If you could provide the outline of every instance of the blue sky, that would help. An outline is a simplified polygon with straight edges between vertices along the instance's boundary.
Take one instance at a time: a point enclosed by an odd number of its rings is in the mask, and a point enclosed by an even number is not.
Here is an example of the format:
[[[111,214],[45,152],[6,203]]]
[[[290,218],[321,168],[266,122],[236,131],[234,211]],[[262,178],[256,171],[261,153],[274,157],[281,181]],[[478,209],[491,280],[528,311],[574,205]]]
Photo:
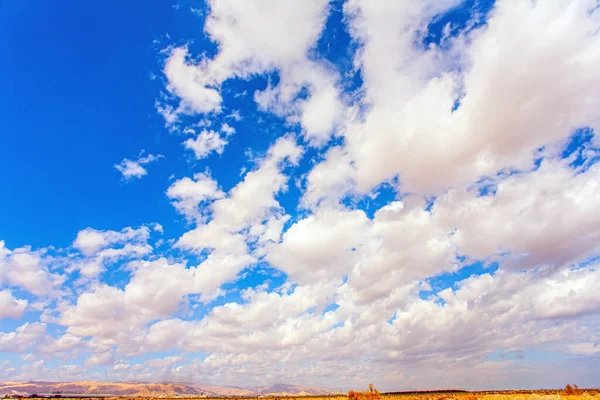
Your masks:
[[[141,2],[5,1],[0,4],[0,50],[6,61],[0,64],[0,165],[4,192],[0,205],[0,379],[187,381],[242,386],[282,382],[348,389],[372,382],[384,390],[441,387],[488,388],[560,387],[569,382],[596,387],[600,347],[598,274],[600,175],[598,160],[600,18],[593,0],[561,1],[543,4],[513,0],[481,1],[370,2],[365,0],[296,2],[291,0]]]

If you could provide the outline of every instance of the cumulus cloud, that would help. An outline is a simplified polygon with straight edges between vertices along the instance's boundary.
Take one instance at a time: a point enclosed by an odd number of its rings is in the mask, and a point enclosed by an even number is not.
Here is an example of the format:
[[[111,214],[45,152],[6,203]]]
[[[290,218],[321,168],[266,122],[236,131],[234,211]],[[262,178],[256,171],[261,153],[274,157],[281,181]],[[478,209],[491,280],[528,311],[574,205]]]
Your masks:
[[[35,344],[45,336],[46,332],[46,325],[42,323],[26,323],[16,328],[15,332],[0,332],[0,351],[7,352],[21,352],[30,351]]]
[[[142,150],[137,160],[132,160],[125,158],[120,163],[113,166],[121,173],[124,180],[128,180],[134,178],[140,178],[147,175],[147,171],[144,165],[157,161],[165,157],[162,155],[157,155],[149,154],[143,157],[144,151]]]
[[[152,262],[142,261],[131,264],[134,269],[130,281],[123,290],[107,285],[99,285],[93,291],[85,292],[78,297],[76,304],[64,310],[60,323],[68,327],[67,332],[78,337],[91,336],[120,342],[122,351],[139,351],[140,347],[136,347],[134,338],[127,335],[134,334],[142,329],[150,322],[173,315],[188,295],[197,294],[212,296],[227,279],[231,279],[239,269],[250,261],[243,256],[214,254],[196,267],[188,267],[180,263],[173,264],[162,258]],[[103,324],[108,318],[112,324]],[[153,296],[147,295],[154,292]],[[132,344],[130,339],[134,339]]]
[[[166,193],[169,198],[173,200],[173,204],[178,211],[190,219],[196,218],[201,216],[199,205],[204,202],[222,198],[225,194],[218,188],[218,184],[206,174],[200,173],[194,175],[193,179],[185,177],[173,183],[168,189]]]
[[[259,161],[258,168],[247,173],[242,181],[229,191],[228,195],[211,203],[209,207],[212,213],[212,220],[207,224],[199,226],[197,230],[188,232],[180,238],[179,245],[186,247],[196,247],[194,237],[200,234],[200,230],[209,229],[221,229],[234,233],[238,232],[247,226],[262,222],[268,216],[269,211],[280,207],[275,197],[277,193],[285,189],[288,177],[281,172],[286,162],[293,164],[297,163],[302,153],[302,149],[298,147],[292,137],[281,137],[269,149],[265,158]]]
[[[45,258],[43,252],[33,251],[28,247],[19,248],[12,250],[6,248],[4,241],[0,240],[0,283],[21,288],[37,296],[44,296],[57,295],[61,284],[65,281],[65,276],[50,271]]]
[[[113,355],[111,351],[103,353],[98,354],[94,354],[87,359],[85,363],[86,366],[105,365],[111,365],[115,363],[115,360]]]
[[[222,154],[227,143],[217,132],[204,130],[193,139],[188,139],[183,143],[186,148],[193,151],[196,159],[201,159],[207,157],[210,153],[215,152],[219,154]]]
[[[189,63],[187,59],[188,53],[186,48],[178,48],[173,49],[164,67],[164,72],[169,81],[167,89],[181,98],[181,102],[177,110],[173,111],[172,108],[160,107],[159,110],[163,110],[163,116],[167,110],[165,118],[167,122],[174,122],[176,118],[176,114],[181,112],[204,113],[214,111],[220,111],[221,96],[217,90],[209,86],[210,82],[207,82],[207,78],[203,76],[202,71],[197,69],[194,65]]]
[[[533,166],[534,151],[545,145],[551,146],[566,139],[575,129],[584,126],[598,127],[597,86],[598,28],[598,12],[588,13],[594,6],[594,1],[539,3],[512,1],[497,1],[485,26],[449,39],[445,46],[432,46],[424,49],[414,44],[415,40],[435,15],[457,5],[457,1],[406,3],[390,2],[384,6],[357,0],[346,3],[345,11],[350,22],[350,33],[362,46],[355,59],[364,77],[365,102],[369,110],[348,121],[344,134],[348,152],[356,170],[355,179],[359,190],[367,192],[382,181],[399,175],[403,191],[437,193],[443,189],[475,181],[482,175],[493,175],[504,168],[529,169]]]
[[[83,340],[79,337],[66,333],[58,338],[48,340],[44,343],[41,343],[36,350],[42,353],[50,354],[63,353],[70,350],[83,345]]]
[[[153,251],[153,247],[148,243],[152,232],[162,233],[163,229],[159,223],[149,226],[142,226],[136,229],[128,226],[120,231],[104,230],[97,230],[90,227],[79,231],[73,243],[72,247],[80,253],[71,254],[67,260],[61,260],[67,264],[66,271],[70,273],[78,270],[79,276],[78,284],[84,284],[91,280],[97,279],[107,268],[117,262],[138,259],[149,254]]]
[[[600,214],[595,206],[600,196],[600,169],[598,163],[585,171],[569,167],[568,161],[547,160],[542,162],[538,169],[531,172],[511,175],[495,185],[495,195],[478,196],[477,190],[453,190],[448,192],[437,201],[432,210],[434,218],[449,229],[456,228],[454,238],[462,253],[476,259],[482,259],[494,255],[510,253],[512,259],[510,265],[514,268],[536,267],[542,265],[562,265],[566,263],[581,262],[591,257],[600,255],[598,225]],[[485,235],[476,234],[484,231]]]
[[[77,249],[87,256],[92,255],[105,248],[114,244],[123,243],[131,241],[136,242],[146,242],[150,235],[149,227],[143,226],[137,229],[127,227],[120,231],[115,231],[109,230],[103,231],[94,229],[89,227],[79,232],[78,233],[74,242],[73,243],[73,247]]]
[[[227,136],[233,135],[236,131],[236,129],[228,124],[227,123],[223,123],[221,126],[221,131]]]
[[[196,228],[183,234],[176,243],[177,247],[197,252],[208,250],[213,253],[198,267],[206,272],[208,282],[212,281],[211,294],[209,298],[219,294],[219,289],[222,284],[235,278],[238,272],[256,260],[249,252],[247,242],[250,232],[257,233],[253,227],[271,219],[281,212],[281,207],[275,197],[279,193],[286,188],[288,177],[281,172],[287,164],[297,164],[302,153],[292,137],[285,136],[280,138],[269,148],[265,157],[258,161],[258,168],[247,173],[242,181],[235,186],[225,196],[221,193],[217,196],[211,195],[214,201],[206,206],[211,218],[206,222],[200,222]],[[216,193],[213,185],[207,182],[211,187],[209,192]],[[262,230],[264,236],[272,231]],[[190,204],[197,204],[198,196]],[[214,268],[218,263],[222,263],[219,269]],[[201,192],[195,191],[196,196]],[[186,186],[190,182],[185,181]]]
[[[302,283],[311,283],[341,279],[348,273],[351,267],[353,254],[361,244],[363,234],[369,223],[367,218],[363,212],[358,210],[346,212],[330,210],[311,216],[296,223],[285,232],[280,246],[273,244],[268,252],[267,259],[274,265],[284,270],[292,280]]]
[[[341,147],[336,146],[329,149],[325,156],[324,160],[313,167],[306,178],[306,185],[301,203],[305,207],[311,208],[323,202],[330,206],[336,204],[348,193],[354,188],[354,170],[351,164],[351,160]]]
[[[17,319],[21,318],[28,303],[28,300],[18,299],[14,298],[10,290],[0,290],[0,318],[10,318]]]
[[[308,52],[316,43],[324,26],[329,6],[327,0],[313,0],[302,4],[292,1],[254,0],[250,2],[209,2],[210,11],[205,24],[205,29],[210,38],[218,44],[219,52],[212,58],[191,59],[188,47],[171,48],[163,70],[168,81],[167,90],[181,99],[176,109],[168,105],[158,107],[168,123],[175,123],[177,114],[218,113],[222,107],[221,84],[228,79],[235,77],[246,79],[255,74],[277,70],[282,78],[277,86],[255,94],[255,99],[261,108],[287,118],[290,123],[300,123],[308,140],[319,146],[328,139],[344,112],[337,83],[337,74],[323,63],[310,59]],[[296,98],[303,88],[308,90],[309,96],[303,100]]]
[[[275,87],[269,87],[263,91],[257,91],[254,97],[261,110],[268,111],[285,118],[291,123],[299,123],[303,129],[306,139],[315,145],[321,145],[328,140],[336,125],[341,120],[344,110],[340,97],[339,89],[336,85],[338,78],[336,74],[323,66],[311,61],[306,61],[294,64],[287,68],[282,70],[279,84]],[[301,100],[296,99],[303,88],[307,88],[311,94],[307,99]]]
[[[204,320],[190,322],[177,319],[166,320],[153,325],[146,340],[152,344],[175,343],[175,347],[189,351],[197,351],[203,349],[221,353],[225,351],[232,352],[253,353],[260,350],[291,347],[302,344],[320,332],[325,332],[337,322],[332,312],[323,316],[318,313],[306,313],[309,308],[318,307],[322,308],[331,289],[330,285],[320,285],[313,287],[299,287],[289,294],[268,293],[261,291],[250,294],[248,305],[230,303],[214,308]],[[208,362],[212,361],[217,357],[213,357]],[[225,336],[228,341],[222,341]]]
[[[86,336],[104,337],[113,338],[128,331],[132,331],[161,316],[169,315],[176,311],[178,305],[185,293],[178,285],[188,281],[185,268],[179,264],[171,265],[164,258],[153,262],[141,262],[137,264],[130,281],[123,290],[103,284],[97,286],[91,291],[83,293],[78,297],[75,305],[68,308],[62,314],[61,323],[68,327],[68,332],[81,337]],[[110,320],[112,324],[103,324],[105,320]],[[154,296],[146,296],[151,292],[155,292]]]

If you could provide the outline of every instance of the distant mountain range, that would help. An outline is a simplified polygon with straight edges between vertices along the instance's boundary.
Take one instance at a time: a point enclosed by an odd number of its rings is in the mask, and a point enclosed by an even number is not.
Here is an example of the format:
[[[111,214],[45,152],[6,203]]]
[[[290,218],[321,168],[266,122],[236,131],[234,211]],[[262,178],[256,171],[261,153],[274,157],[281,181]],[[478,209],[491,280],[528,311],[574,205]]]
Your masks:
[[[151,383],[129,382],[93,382],[89,381],[69,382],[38,382],[34,381],[24,382],[9,382],[0,382],[0,395],[21,395],[28,396],[33,394],[42,395],[49,395],[53,393],[59,393],[63,396],[74,395],[105,395],[139,397],[208,396],[316,396],[338,394],[342,392],[312,386],[300,386],[284,384],[277,384],[269,386],[250,388],[245,388],[183,383]]]

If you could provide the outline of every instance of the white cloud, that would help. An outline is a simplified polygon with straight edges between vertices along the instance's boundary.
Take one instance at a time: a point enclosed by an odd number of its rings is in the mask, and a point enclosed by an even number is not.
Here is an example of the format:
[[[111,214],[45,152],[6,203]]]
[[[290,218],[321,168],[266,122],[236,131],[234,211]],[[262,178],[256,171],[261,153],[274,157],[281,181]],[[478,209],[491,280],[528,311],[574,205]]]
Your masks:
[[[0,290],[0,318],[9,318],[18,319],[22,317],[24,311],[28,304],[28,300],[18,299],[14,298],[10,290]]]
[[[37,361],[20,366],[16,374],[12,375],[9,379],[17,381],[25,381],[42,380],[48,382],[61,382],[74,381],[88,370],[80,366],[73,364],[62,364],[51,368],[47,366],[45,360],[37,360]]]
[[[358,190],[367,192],[382,181],[398,175],[404,192],[438,193],[443,189],[476,181],[481,175],[492,175],[504,168],[529,169],[533,164],[533,154],[538,148],[562,142],[577,128],[584,126],[598,127],[600,115],[597,104],[600,37],[597,33],[599,12],[587,12],[594,7],[594,1],[523,2],[510,0],[498,1],[485,26],[450,40],[445,47],[432,46],[424,50],[414,43],[434,14],[455,5],[457,1],[405,3],[390,2],[384,6],[358,0],[347,3],[345,9],[350,21],[352,35],[363,44],[356,58],[364,78],[365,103],[370,107],[345,126],[346,151],[354,163]],[[452,112],[455,101],[461,94],[460,107]]]
[[[148,227],[144,226],[137,229],[127,227],[120,231],[115,231],[109,230],[103,231],[94,229],[90,227],[78,232],[75,240],[72,246],[86,256],[90,256],[107,247],[116,244],[122,244],[127,242],[144,243],[149,239],[150,232]]]
[[[183,142],[184,146],[194,152],[196,159],[202,159],[207,157],[210,153],[215,152],[219,154],[223,154],[225,146],[228,142],[222,138],[217,132],[211,130],[211,131],[204,130],[199,134],[197,135],[195,139],[188,139]]]
[[[80,337],[91,336],[120,341],[126,351],[129,340],[135,339],[134,334],[152,321],[169,316],[177,311],[186,296],[193,294],[201,294],[209,298],[217,292],[223,282],[234,277],[241,267],[239,263],[245,264],[249,262],[243,257],[216,254],[211,256],[197,267],[189,268],[179,263],[170,263],[164,258],[149,262],[141,261],[131,264],[134,269],[129,283],[122,289],[103,284],[97,286],[91,291],[83,293],[79,296],[75,305],[69,307],[63,312],[60,323],[68,327],[67,332]],[[103,323],[110,319],[110,324]],[[153,293],[152,297],[147,295]]]
[[[600,352],[600,345],[589,342],[585,342],[581,343],[577,343],[571,344],[567,346],[567,351],[572,354],[588,355],[592,355],[596,354]]]
[[[7,352],[13,352],[18,353],[30,351],[35,344],[45,336],[46,332],[46,325],[41,323],[25,323],[17,328],[14,332],[5,333],[0,331],[0,351]]]
[[[219,289],[222,284],[235,278],[242,269],[257,260],[250,253],[245,241],[249,239],[253,226],[261,225],[281,210],[274,195],[286,189],[287,177],[280,171],[288,164],[297,164],[303,150],[297,146],[293,137],[286,136],[278,139],[268,150],[264,158],[258,161],[258,168],[247,173],[242,181],[233,188],[225,195],[214,196],[216,186],[202,178],[203,184],[199,186],[198,181],[193,185],[186,180],[185,186],[189,201],[186,205],[188,212],[196,213],[192,205],[202,199],[216,199],[205,207],[210,216],[210,221],[200,221],[196,228],[183,234],[175,245],[180,248],[197,252],[207,249],[213,252],[198,268],[204,274],[207,284],[203,289],[203,299],[207,300],[220,294]],[[214,265],[222,265],[218,270]],[[210,198],[204,193],[211,193]]]
[[[304,59],[309,49],[314,45],[324,25],[327,11],[327,0],[317,0],[305,2],[301,5],[294,1],[277,1],[273,0],[261,1],[238,1],[228,2],[210,1],[209,7],[211,11],[207,19],[205,28],[210,37],[219,44],[219,54],[207,65],[207,69],[221,82],[233,72],[241,76],[287,65]]]
[[[310,61],[303,62],[294,64],[282,70],[279,84],[275,87],[269,87],[261,92],[257,91],[254,97],[260,108],[265,111],[269,111],[281,117],[286,117],[289,123],[299,122],[303,129],[306,139],[314,145],[322,145],[328,140],[333,131],[336,124],[340,122],[344,109],[340,99],[339,89],[336,87],[337,75],[320,64]],[[298,101],[297,97],[302,88],[308,88],[310,95],[307,99]]]
[[[518,351],[529,346],[544,346],[578,337],[586,337],[586,331],[572,322],[555,323],[565,317],[555,315],[549,319],[530,306],[539,291],[553,291],[562,271],[548,275],[548,271],[517,273],[500,273],[495,276],[483,275],[462,281],[456,290],[449,289],[440,294],[447,302],[443,305],[435,298],[423,301],[412,287],[389,292],[389,296],[372,304],[355,303],[344,287],[339,287],[337,301],[339,308],[321,315],[321,311],[337,288],[326,284],[299,286],[286,295],[259,290],[246,296],[247,304],[229,303],[215,308],[200,321],[164,320],[153,325],[144,337],[144,348],[158,351],[173,347],[186,351],[207,351],[212,354],[201,364],[205,373],[218,375],[226,370],[235,376],[261,381],[249,371],[271,373],[275,362],[281,378],[295,379],[297,370],[309,365],[310,370],[302,371],[313,379],[318,367],[333,363],[332,378],[341,367],[354,379],[360,374],[357,364],[376,372],[387,388],[397,384],[397,380],[385,379],[393,365],[402,365],[420,374],[416,377],[432,388],[431,375],[444,376],[434,368],[442,360],[462,372],[490,367],[483,358],[498,348],[503,348],[505,352]],[[594,351],[593,345],[579,348],[580,353]],[[506,365],[498,364],[498,372],[509,373]],[[446,378],[451,382],[461,377],[457,374]],[[592,295],[593,282],[584,291]],[[369,362],[359,359],[369,353]]]
[[[169,82],[167,89],[181,98],[181,102],[176,110],[172,111],[164,106],[161,108],[169,111],[165,120],[169,123],[176,121],[174,115],[181,113],[205,113],[215,111],[220,111],[221,96],[218,91],[209,86],[211,83],[208,78],[204,76],[201,69],[189,63],[186,59],[188,56],[187,48],[176,48],[172,50],[164,68],[164,72]]]
[[[193,179],[186,177],[176,181],[169,187],[166,193],[169,198],[173,200],[173,204],[178,211],[183,214],[189,219],[197,218],[201,216],[201,211],[198,206],[204,202],[222,198],[225,194],[218,188],[218,184],[206,174],[199,173],[194,175]]]
[[[12,286],[20,287],[37,296],[46,296],[57,295],[59,290],[60,285],[64,282],[65,277],[57,273],[52,273],[48,268],[46,260],[41,252],[32,251],[29,247],[18,248],[13,250],[6,249],[4,241],[0,240],[0,283],[7,283]]]
[[[299,287],[289,294],[266,293],[262,291],[251,293],[249,297],[250,302],[245,305],[231,303],[215,307],[207,317],[200,321],[185,321],[174,319],[160,322],[152,326],[146,340],[152,345],[159,349],[167,343],[174,343],[176,348],[192,351],[204,349],[217,352],[228,351],[251,353],[263,349],[291,347],[304,342],[319,332],[324,332],[337,322],[331,313],[323,317],[317,314],[304,314],[310,307],[322,307],[332,288],[330,285],[316,285],[312,287]]]
[[[107,230],[103,231],[89,228],[79,231],[73,244],[73,248],[80,251],[81,255],[75,254],[68,258],[66,272],[79,271],[80,277],[77,283],[81,285],[92,279],[98,278],[105,270],[106,266],[119,260],[136,259],[149,254],[153,251],[153,247],[148,243],[151,232],[147,225],[136,229],[127,227],[120,231]],[[154,224],[152,232],[161,232],[163,227],[158,224]]]
[[[182,362],[184,358],[181,354],[177,356],[168,356],[163,358],[157,359],[152,359],[147,363],[149,367],[160,369],[167,369],[173,367],[174,365]]]
[[[221,130],[226,136],[230,136],[236,132],[236,129],[226,123],[223,123],[221,126]]]
[[[238,122],[242,120],[243,118],[240,113],[239,110],[234,110],[234,111],[230,113],[227,117],[233,119],[233,120]]]
[[[325,68],[324,64],[309,60],[308,52],[315,44],[321,33],[329,10],[327,0],[313,0],[300,4],[294,1],[253,0],[228,2],[210,1],[210,13],[207,17],[205,29],[211,39],[217,43],[219,51],[211,60],[204,57],[197,61],[190,60],[187,47],[172,48],[165,65],[164,72],[168,80],[167,90],[181,98],[177,109],[159,105],[158,109],[169,125],[174,123],[179,112],[186,114],[220,112],[222,100],[219,90],[222,83],[232,77],[248,78],[254,74],[275,70],[280,72],[281,82],[275,89],[256,94],[255,98],[263,109],[268,109],[288,118],[291,123],[301,123],[308,140],[318,145],[326,141],[339,121],[343,111],[335,73]],[[304,101],[295,99],[302,88],[308,89],[309,95]]]
[[[42,353],[50,354],[55,353],[60,353],[68,351],[84,344],[81,338],[67,333],[58,338],[46,341],[46,342],[39,345],[37,350]]]
[[[144,152],[143,149],[137,160],[130,160],[125,158],[118,164],[114,166],[122,175],[123,179],[128,180],[134,178],[140,178],[147,175],[147,170],[142,166],[157,161],[165,156],[160,155],[156,155],[148,154],[147,156],[143,156]]]
[[[112,352],[104,352],[106,353],[94,354],[87,359],[85,363],[86,366],[105,365],[113,365],[115,362],[115,360]]]
[[[599,239],[600,213],[595,205],[600,201],[600,165],[596,164],[584,172],[568,166],[568,161],[545,160],[534,172],[512,175],[497,183],[495,195],[477,197],[477,190],[451,190],[437,201],[432,210],[435,219],[449,230],[456,229],[454,238],[462,253],[476,259],[484,259],[494,254],[511,253],[510,264],[515,268],[536,267],[542,265],[561,265],[572,262],[583,261],[590,257],[600,255]],[[487,232],[483,236],[477,232]]]
[[[108,262],[113,262],[119,259],[133,259],[141,257],[152,252],[152,247],[147,244],[139,245],[125,244],[122,248],[114,249],[107,249],[100,251],[93,259],[84,259],[77,267],[81,275],[85,278],[94,278],[99,276],[105,269],[105,264]]]
[[[341,280],[353,267],[353,254],[362,243],[362,238],[369,225],[366,215],[361,211],[353,211],[347,212],[331,210],[327,210],[297,222],[284,233],[281,245],[273,245],[268,248],[267,258],[269,262],[285,271],[291,280],[302,284]]]
[[[212,220],[206,225],[201,225],[195,230],[185,233],[179,240],[179,246],[186,248],[200,248],[214,247],[210,244],[206,245],[199,239],[207,229],[212,234],[221,231],[225,235],[236,234],[241,230],[254,224],[259,223],[269,217],[269,211],[280,207],[274,196],[279,192],[285,189],[288,178],[281,172],[286,160],[292,164],[297,164],[302,151],[291,137],[281,137],[269,149],[265,158],[259,161],[258,168],[247,173],[242,181],[237,185],[223,198],[217,200],[208,206],[212,213]]]
[[[91,291],[83,293],[78,297],[76,305],[68,308],[63,312],[61,323],[68,327],[68,333],[79,336],[95,336],[114,339],[119,336],[143,327],[149,322],[158,318],[170,315],[176,311],[184,296],[194,292],[192,270],[186,269],[184,264],[172,264],[163,258],[153,261],[140,261],[129,264],[134,268],[130,282],[122,289],[102,284],[98,285]],[[102,322],[107,320],[111,320],[110,325]],[[147,295],[153,293],[152,297]]]
[[[155,223],[153,227],[153,230],[160,233],[164,233],[164,229],[162,225],[158,223]]]
[[[566,270],[545,280],[542,284],[533,285],[526,290],[530,295],[531,306],[533,310],[538,318],[565,318],[595,314],[600,311],[600,294],[594,290],[600,279],[600,273],[594,270],[582,269],[583,270],[573,271]]]
[[[35,360],[36,356],[34,354],[28,353],[30,354],[24,354],[20,356],[20,360],[21,359],[25,361],[31,361]]]
[[[353,189],[354,185],[354,171],[351,165],[351,161],[347,153],[339,146],[335,146],[328,150],[325,156],[325,159],[313,167],[306,178],[306,185],[301,202],[303,206],[310,208],[315,206],[322,201],[329,206],[337,204],[342,197]]]

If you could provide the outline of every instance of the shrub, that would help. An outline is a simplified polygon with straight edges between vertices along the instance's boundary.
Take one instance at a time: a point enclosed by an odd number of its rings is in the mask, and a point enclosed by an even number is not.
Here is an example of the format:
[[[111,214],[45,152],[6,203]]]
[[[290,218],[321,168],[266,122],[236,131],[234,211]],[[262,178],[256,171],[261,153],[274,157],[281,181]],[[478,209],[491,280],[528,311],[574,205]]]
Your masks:
[[[578,387],[577,385],[573,384],[574,385],[568,384],[567,384],[564,389],[564,393],[567,395],[579,395],[583,393],[583,390]]]
[[[377,390],[373,388],[373,384],[369,384],[369,389],[368,391],[360,392],[356,392],[352,390],[351,389],[348,393],[348,400],[381,400],[381,395]]]

